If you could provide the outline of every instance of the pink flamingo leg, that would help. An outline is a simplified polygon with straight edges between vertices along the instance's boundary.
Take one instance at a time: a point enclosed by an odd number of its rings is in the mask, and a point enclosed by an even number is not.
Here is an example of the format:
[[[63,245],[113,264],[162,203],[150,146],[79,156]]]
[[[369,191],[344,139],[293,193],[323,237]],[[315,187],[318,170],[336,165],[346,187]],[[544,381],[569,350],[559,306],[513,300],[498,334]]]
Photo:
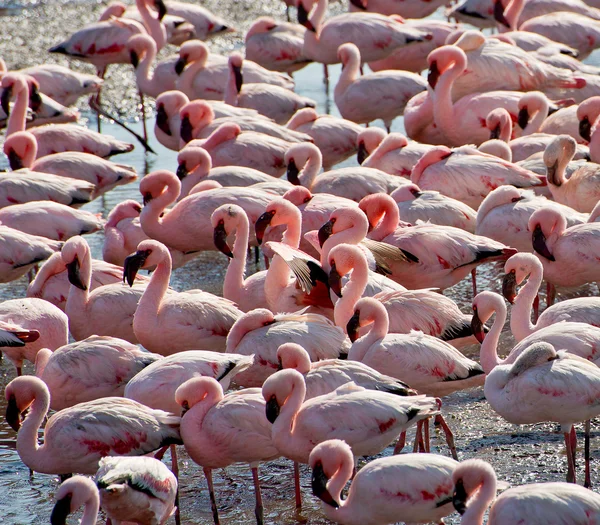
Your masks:
[[[424,427],[423,425],[424,433],[424,441],[425,451],[426,453],[430,453],[430,435],[429,422],[429,418],[424,421]]]
[[[169,448],[169,445],[162,447],[158,450],[154,456],[155,459],[159,460],[159,461],[163,459],[164,455]]]
[[[553,284],[549,282],[547,282],[547,297],[546,304],[547,302],[547,307],[549,307],[553,304],[556,292],[556,290]]]
[[[403,449],[406,443],[406,431],[403,431],[400,436],[394,450],[393,454],[395,455],[400,453]]]
[[[258,467],[253,467],[252,470],[253,479],[255,490],[256,501],[255,514],[258,525],[263,525],[264,519],[264,514],[262,498],[258,473]]]
[[[178,482],[177,490],[175,498],[175,504],[176,508],[175,515],[175,519],[176,525],[181,525],[180,509],[179,496],[179,474],[177,454],[176,449],[176,445],[170,445],[171,459],[171,469],[176,478]]]
[[[440,425],[445,434],[447,443],[449,447],[451,454],[452,458],[458,461],[458,457],[452,430],[450,428],[441,414],[436,415],[434,420],[436,425]]]
[[[140,89],[139,94],[141,106],[143,136],[145,141],[147,142],[148,140],[148,136],[146,124],[146,112],[145,108],[144,95]]]
[[[590,454],[590,439],[591,421],[586,419],[585,426],[585,443],[584,447],[585,453],[585,474],[584,487],[591,488],[591,477]]]
[[[220,525],[218,510],[215,497],[212,476],[212,469],[208,468],[203,469],[208,484],[211,506],[213,515],[214,525]]]
[[[416,425],[415,440],[413,447],[413,453],[415,453],[419,452],[419,445],[420,439],[422,439],[421,429],[422,425],[422,421],[418,421]]]
[[[572,450],[572,445],[571,438],[569,432],[565,432],[564,435],[568,465],[568,470],[567,474],[566,481],[570,483],[576,483],[575,472],[575,468]]]
[[[299,464],[296,462],[294,462],[294,476],[295,492],[295,496],[296,508],[299,509],[302,507],[302,500],[300,483],[300,479]]]
[[[474,298],[477,294],[477,287],[476,274],[476,270],[475,268],[471,271],[472,281],[473,292],[473,296]]]

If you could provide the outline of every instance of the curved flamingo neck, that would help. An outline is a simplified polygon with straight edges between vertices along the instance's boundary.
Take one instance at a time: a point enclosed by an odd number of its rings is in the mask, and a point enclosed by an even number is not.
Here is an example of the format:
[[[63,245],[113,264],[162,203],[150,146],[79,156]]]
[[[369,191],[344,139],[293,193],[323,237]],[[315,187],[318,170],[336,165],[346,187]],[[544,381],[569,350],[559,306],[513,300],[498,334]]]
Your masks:
[[[310,190],[311,190],[318,175],[322,167],[322,162],[319,157],[316,151],[315,152],[311,151],[303,168],[301,172],[298,176],[301,185]]]
[[[330,270],[329,261],[329,252],[336,246],[343,243],[354,245],[358,245],[365,237],[365,230],[357,224],[353,224],[351,227],[339,232],[332,234],[325,242],[322,247],[320,260],[322,267],[328,271]]]
[[[301,407],[306,395],[306,386],[302,376],[300,374],[289,377],[293,387],[289,395],[282,406],[278,417],[273,425],[272,433],[273,441],[276,447],[281,450],[301,450],[301,446],[296,446],[294,442],[295,435],[294,432],[294,424],[296,416]]]
[[[368,268],[366,259],[362,258],[361,260],[355,260],[348,281],[342,289],[342,297],[337,300],[334,309],[334,323],[345,331],[347,324],[354,312],[354,308],[359,299],[363,296],[365,290],[368,283]]]
[[[135,72],[136,76],[136,80],[139,90],[146,94],[155,97],[159,95],[156,91],[154,84],[154,78],[150,73],[150,67],[154,62],[158,51],[154,45],[148,45],[146,48],[146,52],[143,58],[138,65]]]
[[[354,462],[352,457],[345,454],[341,456],[338,468],[327,484],[327,488],[333,499],[341,506],[337,509],[329,505],[324,506],[325,511],[332,520],[339,523],[348,509],[345,508],[349,497],[342,501],[341,494],[347,483],[352,478],[354,467]],[[350,492],[353,490],[350,487]]]
[[[60,252],[56,252],[42,265],[35,277],[35,278],[28,287],[28,295],[32,297],[39,297],[47,281],[52,277],[64,271],[66,267]]]
[[[523,136],[529,135],[535,133],[539,131],[543,123],[546,119],[548,117],[549,105],[546,97],[539,97],[539,107],[534,116],[529,122],[523,131]]]
[[[504,16],[510,27],[510,30],[515,31],[518,29],[518,24],[519,18],[523,10],[525,4],[524,0],[511,0],[507,6],[504,12]]]
[[[42,348],[37,352],[35,360],[35,377],[41,378],[49,360],[52,354],[52,350],[46,348]]]
[[[301,227],[302,219],[301,212],[295,206],[291,205],[289,210],[293,212],[286,223],[286,229],[282,238],[282,242],[293,248],[298,249],[301,238]]]
[[[459,52],[453,54],[453,63],[444,72],[440,77],[433,92],[433,111],[435,123],[439,126],[443,133],[447,135],[450,140],[452,140],[460,123],[460,119],[455,118],[452,96],[452,88],[455,81],[460,77],[467,67],[466,54]]]
[[[362,361],[368,349],[378,342],[382,341],[388,333],[389,329],[389,319],[385,311],[382,312],[374,309],[368,313],[363,311],[363,315],[365,314],[366,319],[374,322],[369,332],[354,342],[348,354],[348,359],[358,361]]]
[[[368,235],[370,239],[380,241],[389,235],[394,233],[398,227],[400,219],[400,214],[399,209],[396,203],[388,200],[389,199],[381,199],[384,212],[383,218],[378,223]]]
[[[20,89],[16,92],[15,101],[8,119],[6,134],[7,137],[15,132],[21,131],[25,131],[26,127],[26,118],[29,101],[29,90],[27,84],[24,82]]]
[[[570,179],[566,179],[566,169],[568,165],[572,160],[574,156],[567,153],[564,148],[561,147],[556,169],[554,176],[561,185],[568,184],[569,180]]]
[[[496,316],[491,328],[485,337],[480,349],[480,362],[487,375],[498,365],[502,364],[503,361],[498,357],[497,348],[502,330],[506,321],[507,314],[507,310],[505,305],[503,299],[499,297],[494,309]]]
[[[155,228],[160,228],[163,222],[161,215],[166,209],[170,205],[176,201],[179,195],[181,188],[180,184],[166,184],[164,191],[158,196],[152,199],[149,203],[144,206],[140,215],[140,220],[142,223],[144,228],[148,228],[150,231]]]
[[[350,85],[352,85],[360,75],[360,56],[355,53],[356,52],[349,51],[347,55],[347,60],[343,65],[342,71],[334,90],[334,98],[343,95]]]
[[[481,473],[482,478],[481,483],[475,496],[470,500],[466,510],[461,519],[461,525],[482,525],[485,512],[496,496],[496,480],[494,476],[488,472],[482,470]]]
[[[324,20],[326,16],[328,8],[328,0],[318,0],[316,6],[312,15],[310,19],[311,23],[315,29],[317,38],[320,35]],[[312,32],[308,31],[307,30],[307,34]]]
[[[177,83],[177,88],[184,93],[192,98],[194,93],[194,86],[193,86],[196,75],[206,67],[207,55],[204,56],[188,65],[181,74],[180,78]]]
[[[87,289],[83,290],[71,284],[70,287],[65,309],[71,312],[76,311],[84,311],[86,308],[89,301],[90,293],[92,270],[91,254],[88,245],[86,244],[82,246],[81,254],[78,251],[78,258],[80,266],[79,272],[82,283],[83,283]],[[83,255],[80,259],[79,255]]]
[[[136,5],[143,21],[145,27],[150,35],[154,40],[156,42],[157,50],[161,50],[166,44],[166,30],[160,20],[156,17],[154,17],[148,8],[145,0],[136,0]]]
[[[249,229],[249,221],[245,214],[239,213],[238,220],[235,230],[235,239],[232,251],[233,257],[230,261],[225,277],[223,287],[223,297],[238,303],[244,291],[244,276],[246,265],[248,245]]]
[[[92,490],[86,486],[82,486],[81,489],[83,493],[86,497],[84,504],[84,509],[81,520],[80,525],[96,525],[97,521],[98,513],[100,505],[99,495],[97,490]]]
[[[233,106],[237,106],[238,96],[238,92],[235,75],[232,70],[232,66],[229,64],[227,78],[224,93],[224,102],[228,104]]]
[[[17,450],[22,461],[33,470],[41,472],[47,472],[43,465],[47,462],[53,458],[44,453],[45,445],[40,446],[38,442],[38,430],[41,426],[44,418],[48,411],[50,403],[50,395],[48,389],[36,385],[33,386],[35,396],[28,415],[25,419],[17,435]]]
[[[196,434],[198,429],[201,428],[206,415],[210,412],[210,410],[223,400],[224,395],[223,394],[222,389],[218,388],[218,384],[211,382],[206,384],[206,395],[202,400],[194,404],[183,416],[182,423],[193,421],[191,426]]]
[[[543,278],[543,269],[536,265],[531,268],[528,280],[519,292],[514,302],[511,313],[510,328],[516,340],[519,341],[531,334],[536,330],[536,326],[531,321],[531,315],[534,301],[536,297]]]
[[[149,319],[158,315],[164,297],[168,290],[172,267],[172,261],[166,249],[160,261],[159,261],[143,294],[139,301],[134,318],[147,318]]]

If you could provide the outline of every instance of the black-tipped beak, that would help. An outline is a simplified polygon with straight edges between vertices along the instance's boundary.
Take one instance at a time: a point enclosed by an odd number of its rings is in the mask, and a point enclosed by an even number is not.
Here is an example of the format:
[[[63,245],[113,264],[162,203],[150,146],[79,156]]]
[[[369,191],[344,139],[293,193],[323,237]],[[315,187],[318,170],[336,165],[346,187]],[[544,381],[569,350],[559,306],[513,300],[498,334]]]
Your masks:
[[[77,257],[70,263],[66,264],[68,280],[69,280],[70,284],[84,291],[88,290],[87,289],[87,285],[82,282],[80,272],[80,263]]]
[[[167,8],[163,1],[164,0],[154,0],[155,6],[158,12],[158,20],[161,21],[167,13]]]
[[[181,120],[180,131],[180,137],[186,144],[193,140],[193,128],[188,115],[184,115]]]
[[[360,311],[356,310],[353,316],[351,317],[346,326],[346,330],[349,338],[352,343],[356,341],[359,337],[360,319]]]
[[[133,67],[136,68],[138,67],[139,63],[139,58],[137,52],[133,50],[131,50],[130,53],[130,61]]]
[[[331,219],[321,226],[318,232],[318,239],[321,248],[328,238],[332,235],[333,231],[333,223]]]
[[[241,67],[237,66],[232,66],[233,73],[234,73],[236,88],[237,93],[240,93],[241,90],[243,85],[243,76],[242,72]]]
[[[187,64],[187,59],[183,57],[180,57],[177,61],[175,65],[175,71],[178,76],[181,75]]]
[[[123,281],[127,283],[130,287],[133,286],[135,279],[140,268],[142,268],[146,261],[150,253],[149,250],[138,251],[126,257],[124,262]]]
[[[16,170],[23,168],[23,162],[21,158],[16,153],[12,148],[10,148],[7,154],[8,159],[11,170],[15,171]]]
[[[151,193],[147,192],[143,194],[143,205],[146,206],[153,198]]]
[[[29,97],[29,107],[35,112],[39,111],[42,104],[42,99],[36,84],[32,84],[31,87]]]
[[[501,130],[501,127],[499,123],[495,128],[490,131],[490,140],[492,140],[499,139]]]
[[[185,162],[183,162],[177,166],[176,174],[180,181],[182,181],[189,173],[186,166]]]
[[[308,31],[316,32],[316,28],[313,25],[308,18],[308,13],[305,8],[301,1],[297,9],[297,15],[298,23],[304,26]]]
[[[527,107],[524,107],[519,111],[517,119],[517,123],[521,129],[525,129],[529,122],[529,115]]]
[[[440,74],[436,61],[433,61],[430,65],[430,66],[427,79],[429,84],[432,89],[434,89],[437,84]]]
[[[545,236],[542,231],[541,227],[538,223],[535,228],[532,234],[532,245],[535,251],[543,257],[551,261],[555,261],[554,256],[550,253],[546,244],[546,240]]]
[[[299,176],[299,170],[294,160],[290,159],[287,166],[287,177],[288,181],[294,185],[300,185]]]
[[[471,329],[473,334],[477,340],[480,344],[484,342],[485,337],[484,326],[481,320],[478,315],[476,308],[473,308],[473,315],[471,321]]]
[[[327,489],[328,478],[326,476],[321,462],[319,460],[315,465],[312,472],[311,483],[313,494],[327,504],[337,509],[339,505],[334,499]]]
[[[499,23],[503,25],[508,28],[510,28],[510,24],[505,17],[504,12],[504,7],[502,4],[501,0],[495,0],[494,5],[494,19]]]
[[[225,229],[223,221],[221,220],[214,229],[213,236],[213,240],[215,245],[217,249],[228,257],[233,258],[233,254],[231,250],[226,241],[227,237],[227,233]]]
[[[556,177],[556,174],[558,162],[557,160],[553,165],[549,166],[546,166],[546,177],[549,185],[550,184],[551,184],[555,186],[559,186],[562,184],[561,183],[560,179]]]
[[[34,342],[38,340],[40,336],[40,332],[36,330],[28,330],[26,331],[16,331],[12,332],[21,342],[25,343],[29,343]]]
[[[255,224],[255,233],[257,240],[258,244],[261,244],[264,236],[265,231],[270,224],[272,219],[275,214],[275,211],[269,211],[271,212],[266,212],[261,215],[257,220]]]
[[[159,104],[157,108],[156,121],[156,126],[168,136],[173,136],[169,125],[169,118],[163,104]]]
[[[61,499],[56,502],[52,511],[50,521],[51,525],[65,525],[71,509],[71,503],[72,495],[68,494]]]
[[[350,4],[354,5],[356,7],[361,10],[365,11],[367,9],[367,5],[361,0],[350,0]]]
[[[332,263],[328,278],[329,286],[332,291],[339,297],[342,298],[342,288],[341,277],[336,268],[336,262]]]
[[[270,399],[266,402],[266,417],[268,421],[272,424],[275,422],[278,417],[280,412],[280,408],[275,395],[272,395]]]
[[[423,195],[423,192],[420,191],[415,189],[412,189],[410,190],[411,194],[416,198],[414,199],[418,198]]]
[[[468,497],[463,483],[462,478],[456,481],[452,499],[453,506],[458,513],[462,515],[465,513],[467,508],[466,503]]]
[[[512,271],[504,275],[502,286],[502,294],[507,301],[511,304],[514,304],[514,301],[517,295],[517,290],[516,275],[514,271]]]
[[[369,153],[366,148],[364,141],[360,141],[358,145],[357,158],[359,165],[362,165],[364,161],[368,158],[369,154]]]
[[[0,97],[0,105],[2,108],[5,114],[8,116],[10,112],[10,107],[9,105],[12,94],[12,87],[8,87],[3,89],[2,94]]]
[[[184,400],[181,405],[182,409],[181,412],[180,417],[182,417],[188,412],[190,408],[189,403],[187,400]]]
[[[587,115],[581,120],[579,122],[579,133],[582,138],[588,142],[592,141],[591,140],[591,134],[592,126]],[[4,108],[4,104],[2,107]]]
[[[5,416],[7,422],[14,431],[17,432],[19,431],[21,424],[21,413],[17,405],[16,398],[14,395],[11,395],[8,400]]]

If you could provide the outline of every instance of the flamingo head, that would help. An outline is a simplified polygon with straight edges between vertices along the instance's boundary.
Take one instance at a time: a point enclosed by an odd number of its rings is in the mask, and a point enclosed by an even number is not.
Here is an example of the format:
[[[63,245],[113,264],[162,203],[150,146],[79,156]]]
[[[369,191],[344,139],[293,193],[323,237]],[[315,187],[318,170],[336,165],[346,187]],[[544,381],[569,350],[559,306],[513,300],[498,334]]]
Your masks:
[[[364,212],[368,219],[368,231],[370,232],[378,225],[385,215],[390,214],[398,215],[397,221],[399,218],[399,214],[397,205],[393,198],[386,194],[382,193],[373,194],[363,197],[359,203],[359,208]]]
[[[242,89],[244,80],[243,79],[242,66],[243,68],[243,57],[239,52],[235,52],[230,55],[229,60],[229,64],[230,70],[233,74],[235,79],[235,84],[237,93],[240,93],[241,89]]]
[[[340,45],[337,51],[337,56],[340,61],[342,65],[342,70],[346,67],[349,61],[354,60],[360,63],[360,51],[356,45],[350,42]]]
[[[284,161],[287,167],[287,177],[288,181],[297,186],[301,185],[299,177],[301,171],[309,161],[316,162],[320,167],[322,164],[322,155],[318,147],[310,143],[299,143],[292,146],[285,152]]]
[[[190,40],[183,43],[179,50],[179,57],[175,65],[175,71],[177,75],[181,75],[187,65],[193,62],[205,63],[209,54],[209,50],[205,43],[200,40]]]
[[[472,301],[473,316],[471,322],[472,333],[481,344],[484,340],[486,331],[485,322],[490,319],[492,315],[505,307],[503,298],[499,294],[487,291],[479,293]]]
[[[417,199],[423,195],[423,193],[417,184],[411,183],[399,187],[390,194],[390,197],[397,203],[403,202],[412,201]]]
[[[531,116],[541,111],[543,114],[547,115],[550,104],[546,96],[541,92],[537,91],[533,91],[525,94],[521,97],[518,103],[518,107],[519,111],[517,121],[518,125],[523,129],[527,126],[530,120]]]
[[[417,184],[421,176],[426,169],[432,165],[443,161],[452,155],[452,150],[445,146],[435,146],[424,154],[415,165],[411,173],[411,182]]]
[[[329,278],[329,284],[330,288],[338,297],[342,297],[342,277],[353,271],[357,266],[361,266],[364,273],[368,272],[367,262],[365,257],[360,248],[354,245],[346,244],[341,244],[334,247],[329,253],[329,263],[330,267]]]
[[[98,490],[93,480],[82,476],[76,476],[63,482],[56,493],[56,502],[52,511],[50,519],[51,525],[65,525],[69,514],[76,512],[79,508],[87,504],[91,500],[95,500],[97,505],[99,499]]]
[[[302,215],[298,208],[291,202],[283,198],[276,198],[267,205],[266,210],[257,220],[255,224],[255,232],[258,243],[262,243],[266,229],[270,226],[273,227],[281,225],[287,225],[293,222],[301,225]]]
[[[126,46],[130,55],[130,61],[134,68],[137,68],[141,59],[147,54],[149,50],[154,49],[154,53],[156,53],[156,45],[154,40],[147,34],[137,34],[128,39]]]
[[[388,318],[388,324],[389,322],[388,314],[382,303],[375,299],[368,297],[366,297],[361,299],[356,303],[353,316],[351,317],[346,326],[346,331],[351,342],[355,342],[359,337],[360,328],[374,322],[380,317]]]
[[[308,30],[314,33],[317,33],[317,29],[312,23],[309,19],[309,15],[310,9],[307,9],[305,5],[303,0],[299,0],[297,4],[297,19],[299,24],[303,26]]]
[[[181,183],[175,174],[166,170],[158,170],[147,175],[141,180],[139,190],[143,197],[143,203],[145,207],[147,205],[153,200],[162,195],[170,189],[178,195],[181,190]]]
[[[181,122],[180,129],[180,134],[181,138],[186,144],[193,140],[194,130],[201,130],[213,122],[215,118],[215,114],[211,106],[205,100],[194,100],[183,106],[179,113]]]
[[[532,235],[532,245],[534,249],[540,256],[549,261],[556,261],[551,251],[551,247],[566,228],[566,219],[559,210],[552,208],[542,208],[535,211],[530,217],[528,223],[528,229]]]
[[[177,157],[178,165],[176,172],[177,177],[181,182],[192,172],[197,173],[199,177],[204,177],[208,175],[212,167],[212,160],[209,154],[204,148],[192,145],[188,145],[179,152]]]
[[[357,157],[358,163],[362,165],[365,160],[376,150],[385,139],[387,134],[383,129],[374,127],[366,128],[358,134],[357,141]]]
[[[0,105],[5,114],[9,116],[10,110],[9,104],[12,97],[17,95],[20,92],[24,90],[28,90],[28,84],[25,75],[14,73],[5,73],[2,77],[1,85],[3,89],[0,99]]]
[[[543,155],[544,163],[546,167],[547,177],[548,183],[555,186],[561,186],[564,181],[563,171],[565,166],[575,155],[577,147],[576,141],[570,135],[558,135],[546,148]]]
[[[217,380],[212,377],[206,376],[201,377],[194,377],[181,384],[175,391],[175,400],[182,408],[182,416],[195,405],[206,400],[213,405],[218,403],[223,397],[223,390],[221,385]]]
[[[112,209],[107,218],[106,227],[115,227],[122,219],[135,218],[139,217],[143,207],[135,200],[129,199],[119,203]]]
[[[153,0],[154,6],[156,9],[158,13],[157,20],[161,21],[167,13],[167,8],[163,1],[164,0]]]
[[[240,222],[245,219],[247,223],[247,216],[243,208],[234,204],[225,204],[216,209],[211,216],[211,221],[213,228],[213,238],[216,248],[228,257],[233,258],[233,254],[227,242],[227,236],[233,231],[237,231]]]
[[[487,480],[487,485],[493,485],[495,493],[496,481],[496,475],[491,465],[483,460],[471,459],[462,462],[454,471],[452,476],[454,487],[452,502],[455,509],[462,515],[465,513],[468,507],[467,503],[470,496],[479,490]]]
[[[309,465],[312,469],[312,488],[313,494],[323,501],[334,508],[340,508],[339,504],[328,490],[327,486],[330,479],[336,474],[343,462],[347,464],[352,464],[354,460],[350,446],[344,441],[336,439],[331,439],[317,445],[311,452],[309,459]]]
[[[86,240],[80,236],[74,236],[65,242],[61,250],[61,257],[67,269],[67,274],[70,284],[84,291],[88,289],[86,284],[83,282],[80,269],[81,267],[81,262],[85,260],[89,257],[90,249]]]
[[[12,171],[25,167],[29,167],[34,161],[37,155],[37,141],[34,135],[27,131],[13,132],[4,142],[4,152],[8,158],[10,166]]]
[[[467,58],[463,50],[456,46],[450,45],[444,45],[434,50],[428,55],[427,59],[429,67],[428,78],[428,82],[431,89],[435,89],[439,79],[446,71],[455,66],[462,68],[461,72],[466,70]]]
[[[123,282],[127,282],[130,287],[133,286],[136,277],[139,270],[145,268],[153,268],[167,260],[171,261],[171,256],[169,251],[165,245],[152,239],[148,239],[139,243],[136,252],[126,257],[123,266]]]
[[[517,253],[508,259],[504,268],[505,274],[502,285],[502,292],[505,298],[509,303],[513,304],[517,294],[516,288],[530,275],[534,267],[538,267],[540,272],[544,271],[537,257],[529,253]]]
[[[156,100],[156,119],[155,126],[168,136],[172,136],[173,132],[170,128],[170,120],[174,115],[178,115],[181,108],[190,101],[184,93],[177,90],[163,92]]]
[[[293,130],[297,130],[297,128],[303,125],[307,124],[311,122],[315,122],[319,117],[317,113],[314,108],[309,107],[298,110],[291,118],[287,124],[286,127]]]
[[[260,34],[268,33],[274,29],[278,26],[277,22],[271,17],[264,16],[256,19],[246,34],[245,41],[247,42],[253,35]]]
[[[311,364],[310,357],[306,350],[301,345],[294,343],[287,343],[280,345],[277,351],[277,356],[280,370],[293,368],[302,374],[305,374],[309,372],[311,368]]]
[[[489,140],[500,139],[502,135],[502,130],[508,127],[512,128],[512,120],[507,110],[503,108],[496,108],[488,113],[486,120],[486,126],[490,131]]]
[[[299,372],[293,369],[286,369],[277,372],[269,377],[264,383],[262,389],[262,394],[266,404],[265,408],[267,420],[272,423],[276,421],[280,413],[281,409],[285,404],[287,400],[291,395],[295,387],[298,382],[304,383],[304,378]]]
[[[585,140],[589,142],[591,141],[592,130],[600,114],[600,96],[597,96],[589,98],[580,104],[577,109],[577,117],[579,121],[579,135]]]
[[[297,186],[287,191],[283,196],[283,198],[289,201],[298,207],[309,202],[313,199],[312,193],[306,188],[302,186]]]
[[[359,241],[366,236],[369,228],[369,222],[365,214],[360,209],[351,207],[342,207],[332,212],[328,221],[321,226],[318,233],[319,242],[322,248],[323,245],[331,235],[355,228],[357,231],[357,238],[360,237]]]
[[[510,24],[505,16],[505,7],[503,4],[502,0],[494,0],[494,6],[493,11],[494,19],[500,24],[506,27],[506,28],[510,28]]]
[[[7,401],[6,420],[16,433],[20,429],[22,420],[22,415],[31,405],[34,401],[40,389],[48,389],[41,379],[31,376],[20,376],[11,381],[5,388],[5,398]]]

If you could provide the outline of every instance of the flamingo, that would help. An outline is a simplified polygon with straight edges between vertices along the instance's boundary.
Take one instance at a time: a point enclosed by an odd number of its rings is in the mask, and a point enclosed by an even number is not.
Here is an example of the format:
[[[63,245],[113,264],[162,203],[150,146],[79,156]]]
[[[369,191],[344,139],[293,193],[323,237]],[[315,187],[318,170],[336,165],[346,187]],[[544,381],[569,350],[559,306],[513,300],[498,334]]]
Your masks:
[[[515,29],[525,24],[528,20],[549,14],[557,11],[575,13],[600,21],[600,10],[583,2],[575,0],[530,0],[524,3],[522,0],[508,1],[497,0],[493,2],[494,6],[494,17],[501,27]]]
[[[163,4],[166,6],[166,13],[180,17],[188,21],[194,26],[196,39],[206,40],[215,36],[225,35],[229,33],[236,32],[234,28],[219,17],[204,7],[186,2],[181,2],[173,0],[169,0]]]
[[[575,104],[570,106],[558,109],[558,110],[547,117],[540,128],[540,132],[555,135],[565,134],[569,135],[579,143],[583,143],[588,142],[579,134],[579,120],[577,114],[580,105]]]
[[[145,176],[140,185],[140,190],[146,203],[140,216],[140,220],[144,233],[168,246],[187,253],[215,249],[211,230],[206,231],[205,227],[210,221],[210,217],[216,208],[226,203],[234,203],[241,206],[247,213],[251,221],[256,221],[267,205],[272,199],[273,195],[253,188],[223,188],[205,191],[189,196],[177,203],[169,212],[162,216],[167,206],[175,202],[180,192],[181,184],[175,173],[159,170]],[[254,244],[253,237],[250,244]]]
[[[37,354],[35,360],[35,374],[46,383],[51,395],[50,409],[61,410],[81,402],[92,401],[103,397],[122,396],[127,382],[144,368],[161,358],[161,356],[140,350],[137,346],[117,338],[104,336],[92,336],[83,340],[62,346],[53,351],[43,347]]]
[[[239,373],[250,367],[253,362],[253,355],[245,356],[234,354],[227,354],[211,351],[191,350],[176,353],[158,360],[146,367],[133,377],[129,381],[125,387],[124,396],[152,408],[174,413],[179,413],[182,409],[175,399],[175,393],[178,387],[191,378],[205,376],[213,378],[220,383],[224,390],[228,389],[232,380]],[[156,395],[157,391],[161,392],[160,396]]]
[[[403,114],[405,105],[412,97],[425,90],[427,85],[424,79],[415,73],[400,71],[381,71],[368,75],[360,76],[361,55],[357,46],[351,43],[340,45],[338,55],[343,67],[342,73],[334,90],[334,99],[342,117],[357,123],[368,123],[379,118],[383,119],[385,127],[389,132],[394,118]]]
[[[7,421],[17,433],[17,450],[23,462],[34,471],[49,474],[69,474],[75,472],[83,474],[95,474],[101,457],[119,455],[143,455],[170,444],[182,444],[179,433],[180,418],[171,414],[150,408],[131,400],[115,397],[110,397],[79,404],[56,413],[48,419],[44,432],[44,444],[40,446],[37,441],[38,430],[49,408],[50,396],[48,389],[41,379],[31,376],[23,376],[10,381],[5,390],[5,397],[8,402]],[[21,423],[21,414],[29,407],[28,416]]]
[[[415,224],[419,221],[427,222],[438,225],[455,227],[471,233],[475,233],[477,215],[473,209],[460,201],[447,197],[436,191],[423,191],[415,184],[410,184],[399,188],[390,194],[390,197],[396,201],[401,217],[411,224]]]
[[[305,108],[296,112],[287,124],[288,128],[307,134],[312,137],[315,144],[321,151],[324,169],[328,170],[334,165],[344,161],[356,152],[356,138],[363,128],[354,122],[329,115],[318,115],[313,108]]]
[[[134,200],[128,199],[117,204],[111,211],[108,216],[105,226],[105,238],[102,250],[104,261],[116,265],[122,266],[126,257],[136,249],[139,242],[148,238],[140,227],[139,218],[142,210],[142,206]]]
[[[597,132],[597,127],[594,126],[600,114],[600,98],[596,97],[591,97],[586,101],[581,103],[578,107],[576,114],[579,124],[579,133],[582,138],[589,142],[590,156],[593,162],[600,162],[600,133]]]
[[[303,55],[304,36],[306,29],[299,24],[286,23],[277,21],[270,17],[257,17],[245,36],[246,58],[255,62],[268,69],[288,73],[292,73],[301,69],[312,61]]]
[[[212,377],[199,377],[190,379],[181,385],[175,393],[175,398],[185,411],[181,423],[181,433],[186,450],[192,459],[203,468],[209,487],[212,510],[215,524],[219,523],[218,512],[212,479],[212,470],[240,462],[249,463],[252,471],[256,497],[255,514],[258,524],[263,525],[263,507],[258,472],[258,464],[262,461],[271,461],[281,455],[271,439],[271,426],[265,415],[265,402],[259,388],[247,389],[224,396],[222,386]]]
[[[108,517],[115,522],[120,521],[124,522],[153,523],[160,525],[166,524],[171,516],[176,513],[178,483],[176,477],[162,462],[150,457],[104,457],[99,462],[99,468],[94,478],[99,494],[102,508]]]
[[[245,108],[255,109],[262,115],[269,117],[279,124],[285,124],[294,114],[297,110],[308,107],[316,108],[316,102],[309,98],[298,95],[283,87],[262,83],[245,84],[242,70],[244,61],[240,53],[235,52],[229,57],[228,68],[228,75],[225,86],[224,101],[228,104]]]
[[[267,308],[264,285],[267,272],[263,271],[257,272],[245,279],[246,261],[248,249],[249,229],[249,223],[248,216],[242,208],[233,204],[224,204],[215,210],[211,217],[211,223],[214,231],[213,236],[215,245],[222,253],[231,258],[223,284],[223,297],[234,302],[244,313],[255,308]],[[231,249],[227,243],[227,237],[235,232],[235,241]]]
[[[585,297],[569,299],[556,304],[545,310],[535,323],[531,324],[531,311],[535,304],[537,293],[543,279],[543,266],[539,259],[532,254],[520,253],[511,257],[506,263],[504,268],[505,274],[503,281],[503,294],[513,306],[511,318],[511,330],[516,340],[519,341],[541,329],[562,321],[579,322],[587,323],[593,326],[600,326],[600,319],[598,315],[600,304],[600,299],[595,297]],[[527,282],[517,295],[515,288],[523,282],[527,278]]]
[[[322,166],[322,156],[319,150],[315,145],[309,143],[295,144],[288,149],[285,155],[285,161],[287,165],[287,178],[293,183],[304,186],[314,193],[328,193],[353,200],[358,201],[368,194],[381,192],[388,193],[409,182],[405,179],[388,174],[378,169],[358,167],[337,169],[318,174]]]
[[[497,188],[488,194],[479,207],[477,214],[476,234],[512,246],[520,252],[532,252],[531,234],[528,230],[528,220],[537,209],[550,208],[559,210],[566,219],[569,227],[587,222],[587,216],[561,204],[556,203],[541,196],[535,195],[531,190],[525,190],[506,185]]]
[[[309,464],[312,470],[313,494],[323,501],[322,507],[329,520],[347,525],[389,523],[400,520],[408,522],[441,522],[442,518],[453,512],[451,501],[453,489],[452,474],[459,464],[453,459],[431,454],[408,454],[376,459],[366,465],[353,477],[354,459],[351,447],[344,440],[333,439],[319,443],[309,455]],[[352,483],[346,498],[341,498],[342,489],[352,477]],[[393,498],[392,494],[403,494],[406,498]]]
[[[171,90],[161,93],[156,99],[156,117],[154,131],[157,140],[166,148],[176,151],[180,150],[180,118],[179,113],[181,108],[190,101],[184,93],[177,90]]]
[[[142,241],[137,247],[137,251],[125,259],[123,278],[132,287],[137,271],[142,268],[156,266],[155,270],[139,301],[133,320],[133,330],[138,341],[148,350],[166,355],[179,351],[200,348],[208,350],[223,351],[227,334],[242,312],[230,301],[200,290],[167,294],[169,280],[171,275],[172,263],[168,249],[160,242],[151,239]]]
[[[320,315],[299,313],[275,315],[267,309],[255,309],[243,315],[234,325],[230,331],[227,341],[227,353],[235,353],[245,355],[254,355],[254,364],[248,369],[236,375],[236,383],[245,387],[261,386],[265,380],[278,369],[277,350],[284,342],[297,342],[309,353],[312,361],[331,358],[337,358],[346,353],[349,346],[349,342],[342,331],[326,318]]]
[[[89,246],[83,237],[75,236],[68,240],[63,247],[61,252],[63,261],[67,268],[68,276],[71,284],[65,307],[65,311],[69,319],[69,331],[75,340],[81,340],[93,335],[106,335],[120,338],[134,344],[138,342],[133,329],[133,318],[139,301],[147,284],[136,284],[132,289],[120,283],[102,286],[91,291],[92,260]]]
[[[64,525],[69,514],[74,513],[83,506],[84,510],[81,520],[81,525],[96,525],[100,503],[98,488],[92,479],[78,475],[63,481],[55,494],[56,503],[54,505],[51,516],[51,521],[52,525]]]

